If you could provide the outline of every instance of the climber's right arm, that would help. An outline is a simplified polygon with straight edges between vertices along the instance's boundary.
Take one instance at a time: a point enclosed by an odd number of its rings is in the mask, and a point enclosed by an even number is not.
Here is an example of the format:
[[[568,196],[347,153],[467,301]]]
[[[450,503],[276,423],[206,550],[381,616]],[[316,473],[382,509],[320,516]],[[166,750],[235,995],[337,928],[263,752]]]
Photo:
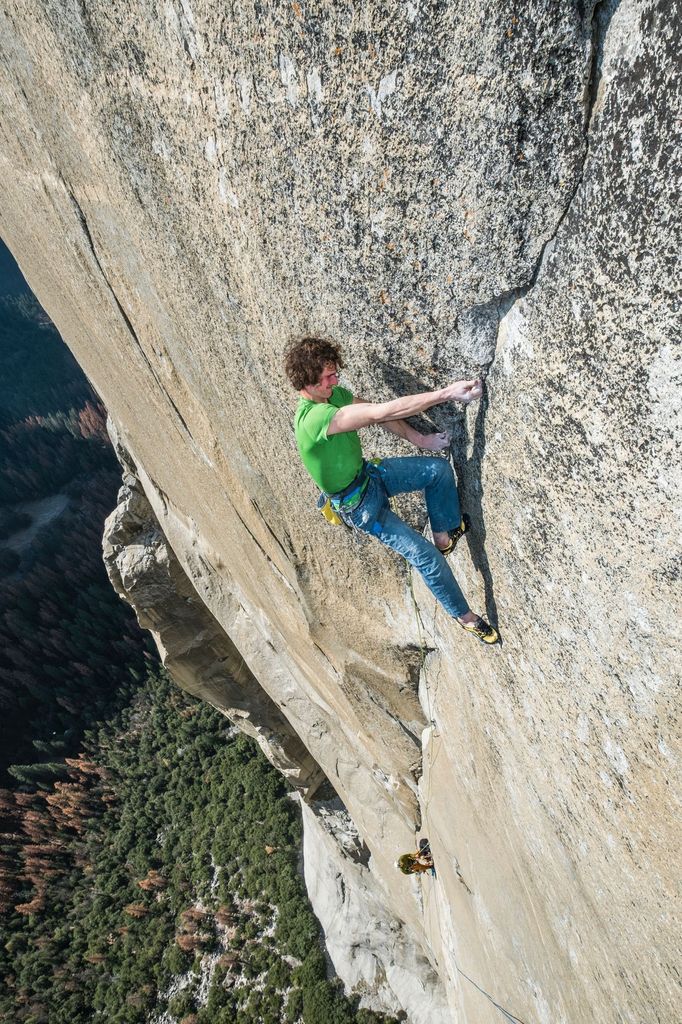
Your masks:
[[[455,382],[441,389],[421,394],[403,397],[382,403],[355,403],[341,407],[331,421],[327,429],[327,436],[361,429],[365,427],[403,419],[417,414],[446,401],[457,401],[468,403],[481,397],[482,387],[480,380]]]

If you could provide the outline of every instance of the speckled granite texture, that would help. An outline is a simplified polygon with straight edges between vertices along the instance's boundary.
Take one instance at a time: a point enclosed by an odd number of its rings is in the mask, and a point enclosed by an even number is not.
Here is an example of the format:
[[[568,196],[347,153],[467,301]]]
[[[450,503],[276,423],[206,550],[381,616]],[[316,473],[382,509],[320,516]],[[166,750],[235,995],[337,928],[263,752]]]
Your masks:
[[[665,0],[517,5],[454,3],[225,4],[172,0],[162,3],[8,1],[0,12],[0,233],[104,400],[155,518],[187,581],[265,692],[268,715],[282,714],[310,754],[294,758],[313,779],[318,765],[339,793],[370,852],[369,867],[391,913],[405,923],[445,983],[454,1021],[484,1024],[501,1019],[496,1003],[530,1024],[668,1024],[677,1016],[679,756],[679,445],[679,323],[675,318],[679,146],[675,149],[679,8]],[[327,526],[313,507],[315,495],[296,456],[291,425],[294,400],[281,373],[280,355],[290,334],[311,329],[335,335],[347,346],[346,382],[366,399],[385,399],[474,373],[486,374],[485,400],[465,414],[449,405],[433,411],[433,423],[454,432],[452,455],[473,529],[453,562],[473,605],[499,621],[503,646],[486,650],[448,621],[418,582],[411,591],[402,566],[375,544]],[[392,865],[421,824],[430,836],[440,870],[416,895]],[[369,433],[367,451],[407,454],[398,441]]]

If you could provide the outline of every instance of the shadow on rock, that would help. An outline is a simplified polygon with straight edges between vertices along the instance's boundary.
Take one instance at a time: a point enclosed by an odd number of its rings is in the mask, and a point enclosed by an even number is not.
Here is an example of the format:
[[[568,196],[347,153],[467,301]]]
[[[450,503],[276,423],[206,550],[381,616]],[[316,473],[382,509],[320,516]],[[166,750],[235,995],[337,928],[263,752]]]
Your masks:
[[[403,396],[419,394],[435,390],[439,386],[434,375],[430,378],[415,374],[401,366],[377,358],[373,364],[373,370],[388,391],[387,400]],[[407,417],[410,424],[423,433],[429,433],[450,429],[452,404],[448,403],[441,406],[434,406],[425,412],[415,416]]]
[[[484,382],[483,394],[479,404],[474,429],[472,452],[470,457],[466,459],[467,426],[464,417],[457,423],[452,442],[453,460],[457,474],[463,510],[469,514],[471,521],[471,529],[466,536],[474,568],[481,574],[484,583],[486,616],[499,631],[497,608],[494,593],[494,586],[488,558],[485,547],[486,535],[485,521],[483,511],[483,490],[481,478],[481,468],[485,450],[485,418],[489,402],[487,390]],[[503,639],[500,633],[500,644]]]

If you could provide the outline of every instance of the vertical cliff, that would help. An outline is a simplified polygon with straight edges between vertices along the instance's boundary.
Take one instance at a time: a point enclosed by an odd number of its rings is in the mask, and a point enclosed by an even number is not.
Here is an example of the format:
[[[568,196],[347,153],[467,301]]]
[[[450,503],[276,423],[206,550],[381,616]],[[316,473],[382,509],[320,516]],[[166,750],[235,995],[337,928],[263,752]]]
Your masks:
[[[516,8],[425,2],[311,8],[301,3],[226,5],[175,0],[160,5],[56,1],[40,8],[12,1],[0,12],[2,96],[0,230],[33,287],[107,405],[126,465],[126,492],[108,535],[110,571],[155,633],[177,679],[241,721],[310,800],[325,777],[333,785],[367,848],[373,898],[428,956],[447,988],[453,1020],[498,1021],[501,1007],[528,1022],[670,1021],[674,1014],[674,819],[679,752],[675,715],[679,475],[672,461],[680,423],[674,327],[674,121],[676,9],[659,0],[557,5],[531,0]],[[349,386],[367,398],[384,399],[478,371],[487,374],[486,398],[464,418],[449,407],[434,411],[434,423],[454,431],[453,457],[474,530],[454,561],[473,603],[499,621],[503,646],[487,651],[465,636],[391,556],[370,541],[328,528],[313,508],[315,496],[296,455],[291,426],[293,401],[280,372],[281,351],[289,334],[308,328],[330,333],[345,343]],[[440,872],[416,889],[393,869],[396,854],[411,847],[419,823],[431,837]],[[369,434],[365,446],[378,454],[397,452],[397,443]]]

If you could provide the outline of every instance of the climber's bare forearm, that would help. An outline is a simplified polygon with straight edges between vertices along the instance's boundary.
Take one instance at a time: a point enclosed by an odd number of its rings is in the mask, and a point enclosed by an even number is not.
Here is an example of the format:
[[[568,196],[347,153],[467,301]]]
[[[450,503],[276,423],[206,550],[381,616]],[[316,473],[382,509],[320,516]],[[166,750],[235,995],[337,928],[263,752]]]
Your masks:
[[[372,425],[381,425],[417,414],[434,405],[447,400],[446,389],[395,399],[384,403],[357,402],[341,407],[332,420],[328,429],[328,435],[356,430]]]
[[[433,452],[442,452],[450,446],[450,435],[446,431],[427,434],[423,434],[413,428],[404,420],[381,424],[382,428],[400,436],[421,450]]]
[[[404,420],[394,420],[379,424],[381,428],[404,439],[417,447],[422,447],[423,435],[411,426]]]
[[[381,428],[391,433],[404,439],[417,447],[425,447],[422,443],[425,436],[421,434],[406,421],[407,420],[397,420],[389,421],[378,424]],[[369,404],[365,398],[354,397],[353,404]]]
[[[327,435],[358,430],[371,425],[381,425],[415,415],[443,402],[452,401],[470,402],[481,397],[481,386],[479,381],[459,381],[435,391],[404,397],[381,403],[370,403],[362,401],[356,401],[339,409],[328,427]]]

